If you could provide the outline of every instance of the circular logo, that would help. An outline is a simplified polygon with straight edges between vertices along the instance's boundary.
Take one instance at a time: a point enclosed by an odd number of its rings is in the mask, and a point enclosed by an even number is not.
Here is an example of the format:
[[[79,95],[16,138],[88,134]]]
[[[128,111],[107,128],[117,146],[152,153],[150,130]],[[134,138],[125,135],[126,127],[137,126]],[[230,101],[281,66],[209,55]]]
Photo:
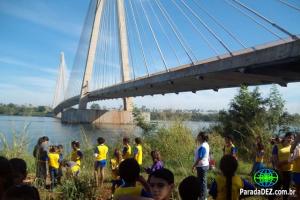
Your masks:
[[[277,172],[272,169],[265,168],[265,169],[258,170],[254,175],[253,178],[254,181],[258,186],[263,187],[265,188],[274,186],[278,181],[279,177],[277,173]]]

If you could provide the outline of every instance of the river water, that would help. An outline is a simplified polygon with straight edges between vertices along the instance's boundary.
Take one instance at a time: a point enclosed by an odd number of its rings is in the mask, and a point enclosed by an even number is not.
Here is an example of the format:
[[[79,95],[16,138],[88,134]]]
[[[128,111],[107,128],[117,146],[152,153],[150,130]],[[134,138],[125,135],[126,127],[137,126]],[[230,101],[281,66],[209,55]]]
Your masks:
[[[72,124],[62,124],[59,119],[48,117],[35,117],[13,116],[0,116],[0,135],[2,134],[9,144],[14,141],[14,135],[26,134],[26,138],[28,139],[28,143],[29,151],[31,151],[36,143],[39,137],[48,136],[50,140],[50,144],[63,144],[67,152],[70,150],[70,141],[77,140],[82,142],[86,141],[92,144],[96,144],[96,139],[99,137],[104,137],[108,144],[116,143],[117,141],[121,141],[122,136],[138,136],[142,134],[142,130],[140,128],[133,125],[102,125],[98,126],[85,124],[84,125]],[[192,130],[193,134],[197,134],[198,131],[204,128],[208,128],[212,123],[208,122],[198,122],[186,121],[184,124]],[[154,121],[160,126],[170,126],[171,122],[161,121]],[[3,144],[0,139],[0,150]]]

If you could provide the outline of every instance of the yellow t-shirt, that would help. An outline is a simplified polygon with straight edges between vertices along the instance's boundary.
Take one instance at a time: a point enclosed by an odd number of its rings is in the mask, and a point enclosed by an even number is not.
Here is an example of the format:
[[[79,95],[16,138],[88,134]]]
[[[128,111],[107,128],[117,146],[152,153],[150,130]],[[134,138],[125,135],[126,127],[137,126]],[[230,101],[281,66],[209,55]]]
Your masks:
[[[112,176],[112,180],[117,180],[119,177],[119,165],[123,160],[122,158],[122,160],[118,162],[117,159],[113,158],[113,160],[112,158],[110,162],[111,164]]]
[[[98,145],[95,152],[96,153],[98,154],[96,158],[96,161],[106,160],[107,159],[108,147],[106,145],[102,144],[100,145]]]
[[[48,163],[49,167],[51,167],[57,169],[59,168],[59,154],[57,153],[49,153],[48,156],[49,161]]]
[[[288,161],[290,157],[291,154],[290,153],[291,145],[289,145],[285,147],[284,148],[282,144],[279,144],[278,147],[278,160],[279,162],[284,161]],[[292,163],[286,163],[288,164],[281,165],[279,168],[280,171],[292,171],[293,167]]]
[[[131,151],[131,147],[128,143],[127,145],[124,145],[123,150],[123,158],[126,159],[130,158],[132,153]],[[124,149],[126,149],[126,152],[124,152]]]
[[[143,152],[142,151],[142,147],[140,144],[135,147],[134,156],[135,160],[137,161],[139,165],[142,165]]]
[[[72,161],[76,162],[80,167],[81,163],[81,158],[78,154],[78,151],[80,151],[80,149],[76,149],[76,150],[73,149],[71,153],[71,161]]]
[[[216,200],[225,200],[226,198],[226,193],[227,189],[226,184],[226,177],[224,176],[219,175],[216,177],[217,191],[217,196]],[[244,187],[244,185],[242,179],[238,176],[233,176],[232,179],[232,200],[238,200],[240,195],[240,189]]]
[[[121,197],[132,196],[136,197],[141,196],[143,188],[140,186],[136,186],[134,187],[120,187],[116,189],[114,195],[113,199],[115,200],[119,200]]]

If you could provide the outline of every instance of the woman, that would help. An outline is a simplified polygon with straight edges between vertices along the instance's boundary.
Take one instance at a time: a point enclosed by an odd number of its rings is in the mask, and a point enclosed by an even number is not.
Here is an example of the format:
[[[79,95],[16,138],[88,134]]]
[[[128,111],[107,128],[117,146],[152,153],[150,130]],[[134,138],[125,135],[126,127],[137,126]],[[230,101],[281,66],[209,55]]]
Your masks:
[[[200,145],[196,148],[195,155],[194,160],[195,160],[194,164],[192,168],[193,171],[197,170],[197,175],[200,182],[200,199],[204,199],[206,198],[207,190],[207,172],[209,168],[209,146],[207,142],[208,142],[208,137],[207,133],[203,132],[200,132],[197,137],[196,142]]]

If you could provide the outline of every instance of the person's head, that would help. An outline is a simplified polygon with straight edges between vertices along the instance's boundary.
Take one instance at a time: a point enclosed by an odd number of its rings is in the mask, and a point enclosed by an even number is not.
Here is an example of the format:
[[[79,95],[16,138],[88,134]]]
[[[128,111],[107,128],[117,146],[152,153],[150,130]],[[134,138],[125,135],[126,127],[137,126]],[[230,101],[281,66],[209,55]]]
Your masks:
[[[197,136],[197,142],[199,143],[208,142],[208,134],[206,132],[202,131],[200,131]]]
[[[41,145],[44,141],[44,138],[42,137],[40,137],[37,142],[37,145]]]
[[[14,184],[20,184],[26,179],[27,175],[27,167],[26,163],[23,159],[17,158],[13,158],[9,160],[10,165],[11,165],[13,177]]]
[[[124,137],[123,140],[123,144],[125,145],[129,144],[130,140],[128,137]]]
[[[3,200],[38,200],[40,199],[39,195],[38,190],[33,187],[32,187],[28,185],[23,184],[21,185],[16,185],[8,189],[5,193],[3,197]]]
[[[264,150],[264,145],[261,143],[257,143],[257,149],[260,151]]]
[[[154,150],[152,152],[151,150],[151,155],[153,162],[158,161],[162,160],[161,159],[161,156],[159,152],[160,151]]]
[[[53,145],[49,147],[49,152],[52,153],[56,153],[57,151],[57,147]]]
[[[220,162],[220,168],[223,174],[226,178],[226,199],[231,199],[232,195],[232,178],[235,174],[236,171],[238,167],[238,163],[236,159],[236,158],[231,155],[226,155],[224,156],[223,156]]]
[[[44,136],[42,137],[43,143],[44,143],[48,144],[49,140],[50,139],[46,136]]]
[[[98,144],[100,145],[105,143],[105,139],[102,137],[98,137],[97,140]]]
[[[292,132],[287,132],[284,137],[283,141],[282,141],[284,145],[288,145],[292,143],[294,139],[294,136]]]
[[[142,141],[140,137],[136,137],[138,138],[135,138],[135,142],[137,145],[142,144]]]
[[[62,153],[64,149],[63,144],[62,146],[61,144],[57,146],[57,148],[60,154],[61,153]]]
[[[233,137],[231,135],[227,135],[226,137],[225,135],[225,141],[226,145],[231,145],[233,142]]]
[[[119,172],[121,179],[122,179],[128,184],[135,184],[136,180],[139,178],[140,172],[140,167],[136,160],[133,158],[128,158],[130,159],[125,159],[124,161],[120,163],[119,168]]]
[[[80,144],[79,141],[72,141],[71,143],[71,147],[75,150],[80,148]]]
[[[169,170],[165,168],[157,170],[150,174],[149,179],[149,184],[154,200],[169,200],[169,199],[174,188],[174,177],[173,173]]]
[[[119,149],[115,149],[114,152],[114,157],[118,159],[118,160],[122,160],[122,155]]]
[[[0,157],[0,198],[3,194],[3,192],[11,186],[13,185],[13,180],[12,169],[11,165],[7,159],[1,156]]]
[[[178,188],[181,199],[182,200],[198,200],[199,196],[200,196],[201,192],[199,185],[201,184],[199,179],[197,177],[193,176],[189,176],[182,180],[183,181],[179,184],[179,188]]]

